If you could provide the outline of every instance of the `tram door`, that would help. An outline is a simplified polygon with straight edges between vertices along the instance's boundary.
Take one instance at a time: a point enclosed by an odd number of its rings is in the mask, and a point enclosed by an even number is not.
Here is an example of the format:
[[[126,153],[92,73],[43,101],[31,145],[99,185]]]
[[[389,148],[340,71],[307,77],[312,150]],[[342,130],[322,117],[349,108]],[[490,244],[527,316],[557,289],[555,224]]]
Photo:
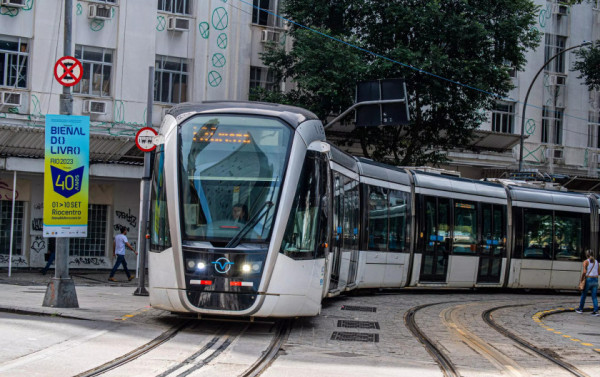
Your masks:
[[[341,258],[341,250],[343,239],[342,225],[343,217],[343,176],[336,172],[333,172],[333,221],[332,256],[331,260],[332,266],[330,280],[329,290],[334,291],[338,290],[339,285]]]
[[[503,258],[505,251],[506,229],[506,206],[487,204],[482,203],[482,234],[481,243],[479,251],[479,266],[477,280],[478,283],[499,283]]]
[[[344,242],[343,246],[345,251],[350,251],[350,256],[348,278],[347,286],[351,286],[356,283],[358,268],[359,257],[358,244],[359,201],[359,185],[357,181],[344,177],[344,215],[343,224]]]
[[[429,196],[425,196],[423,201],[425,214],[424,219],[422,241],[424,245],[421,264],[420,281],[425,282],[442,282],[446,280],[448,265],[449,253],[451,245],[450,226],[450,200],[446,198],[441,198]]]

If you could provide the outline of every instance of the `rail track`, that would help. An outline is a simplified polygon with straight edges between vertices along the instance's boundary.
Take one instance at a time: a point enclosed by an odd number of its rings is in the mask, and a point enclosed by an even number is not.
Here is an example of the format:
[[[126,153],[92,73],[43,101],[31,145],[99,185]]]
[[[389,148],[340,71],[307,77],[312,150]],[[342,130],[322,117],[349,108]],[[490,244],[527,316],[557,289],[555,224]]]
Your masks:
[[[482,318],[488,325],[503,335],[509,338],[524,347],[534,352],[542,357],[559,366],[566,371],[573,375],[580,377],[590,377],[573,365],[563,360],[559,357],[551,354],[518,336],[499,324],[493,319],[492,312],[505,308],[525,306],[523,303],[519,305],[507,305],[495,307],[487,310],[482,313]]]

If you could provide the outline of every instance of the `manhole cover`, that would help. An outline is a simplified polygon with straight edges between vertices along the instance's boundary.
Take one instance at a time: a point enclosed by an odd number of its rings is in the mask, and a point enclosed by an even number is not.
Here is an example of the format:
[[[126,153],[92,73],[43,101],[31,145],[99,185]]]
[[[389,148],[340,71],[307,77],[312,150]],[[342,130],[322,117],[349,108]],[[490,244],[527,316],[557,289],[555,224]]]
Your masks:
[[[331,340],[346,341],[372,342],[379,342],[379,334],[364,333],[344,332],[333,332],[332,337],[331,335]]]
[[[372,312],[376,312],[376,307],[355,306],[344,305],[341,308],[341,310],[355,311]]]
[[[379,323],[377,322],[360,321],[348,320],[338,320],[337,327],[351,328],[366,329],[380,329]]]

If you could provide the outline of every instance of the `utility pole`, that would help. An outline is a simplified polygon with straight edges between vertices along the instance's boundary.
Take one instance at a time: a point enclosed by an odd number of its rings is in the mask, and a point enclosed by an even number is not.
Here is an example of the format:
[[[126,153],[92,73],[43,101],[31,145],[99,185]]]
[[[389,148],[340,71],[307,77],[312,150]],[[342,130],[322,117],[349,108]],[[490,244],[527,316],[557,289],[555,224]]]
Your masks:
[[[55,253],[56,257],[55,262],[55,275],[51,280],[48,285],[45,297],[43,302],[43,306],[66,308],[79,308],[74,282],[69,275],[68,257],[69,259],[69,238],[61,237],[57,237],[55,245],[56,248]],[[72,11],[73,5],[72,0],[64,0],[65,10],[64,17],[64,51],[63,56],[71,56],[72,30]],[[63,85],[63,92],[60,97],[60,114],[65,115],[72,115],[73,105],[73,99],[71,93],[71,88]]]
[[[524,133],[526,114],[527,103],[531,90],[536,79],[549,63],[559,56],[570,50],[583,47],[592,44],[592,42],[584,42],[584,43],[568,48],[557,53],[547,60],[538,71],[532,80],[528,88],[525,99],[523,105],[522,117],[521,126],[520,143],[519,164],[519,172],[522,172],[523,168],[524,139]],[[549,134],[549,140],[552,141],[554,136],[553,134]],[[556,120],[553,121],[556,122]]]
[[[146,273],[146,260],[149,246],[148,227],[149,220],[150,182],[152,174],[151,167],[151,162],[152,152],[144,152],[144,169],[142,185],[142,190],[143,194],[141,215],[140,224],[140,231],[143,238],[139,261],[140,260],[138,286],[133,295],[140,296],[148,296],[149,294],[145,287]],[[149,66],[147,107],[146,116],[146,127],[152,127],[152,114],[154,90],[154,66]]]

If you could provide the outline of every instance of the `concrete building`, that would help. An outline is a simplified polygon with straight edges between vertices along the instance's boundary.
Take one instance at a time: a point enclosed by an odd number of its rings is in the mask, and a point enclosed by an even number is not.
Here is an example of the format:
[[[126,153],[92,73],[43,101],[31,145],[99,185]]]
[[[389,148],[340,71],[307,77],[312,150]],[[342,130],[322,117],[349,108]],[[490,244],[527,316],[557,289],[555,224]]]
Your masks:
[[[146,124],[148,67],[155,66],[153,125],[158,126],[165,111],[177,102],[210,100],[247,100],[250,87],[275,85],[260,61],[259,54],[268,40],[284,43],[277,19],[265,12],[258,12],[250,4],[238,1],[216,0],[199,1],[189,0],[123,0],[73,0],[73,55],[83,63],[83,78],[73,89],[75,115],[90,116],[90,180],[88,238],[70,240],[70,267],[106,268],[112,266],[112,240],[119,226],[129,227],[128,239],[135,245],[139,242],[140,180],[142,174],[143,154],[135,147],[134,134]],[[43,267],[47,241],[42,235],[44,148],[44,115],[59,113],[59,97],[63,89],[53,76],[54,65],[63,51],[64,0],[1,0],[0,17],[0,266],[7,266],[11,236],[13,245],[12,267]],[[16,175],[15,230],[11,233],[13,183]],[[267,9],[277,9],[277,0],[254,0],[256,4]],[[127,253],[127,258],[135,267],[135,255]]]
[[[282,22],[266,12],[259,12],[246,1],[228,0],[73,0],[73,53],[83,63],[84,77],[73,89],[75,115],[88,115],[91,123],[90,152],[89,238],[70,240],[70,265],[75,267],[106,268],[112,266],[112,239],[120,225],[129,227],[129,239],[137,245],[139,237],[140,185],[143,156],[136,148],[133,138],[137,130],[145,125],[148,67],[155,66],[153,125],[158,126],[165,110],[178,102],[212,100],[246,100],[251,87],[278,85],[261,62],[259,54],[268,40],[290,46],[281,30]],[[62,56],[64,2],[60,0],[0,0],[0,183],[0,266],[7,266],[11,236],[13,244],[12,265],[18,267],[43,267],[47,240],[42,237],[44,130],[45,114],[58,114],[62,88],[53,77],[53,65]],[[524,151],[525,168],[535,174],[562,174],[569,189],[599,190],[598,165],[600,153],[600,93],[588,91],[570,70],[574,60],[573,53],[566,53],[548,67],[533,85],[527,106]],[[600,1],[568,7],[556,2],[535,0],[541,6],[536,27],[542,36],[539,48],[528,53],[526,70],[514,74],[515,89],[508,95],[516,101],[500,101],[469,147],[447,152],[452,163],[443,168],[460,172],[462,176],[475,178],[496,177],[517,170],[521,120],[525,95],[534,75],[548,57],[566,48],[600,38]],[[252,0],[262,8],[277,10],[279,0]],[[11,232],[13,187],[16,191],[14,231]],[[126,256],[135,265],[133,253]]]

